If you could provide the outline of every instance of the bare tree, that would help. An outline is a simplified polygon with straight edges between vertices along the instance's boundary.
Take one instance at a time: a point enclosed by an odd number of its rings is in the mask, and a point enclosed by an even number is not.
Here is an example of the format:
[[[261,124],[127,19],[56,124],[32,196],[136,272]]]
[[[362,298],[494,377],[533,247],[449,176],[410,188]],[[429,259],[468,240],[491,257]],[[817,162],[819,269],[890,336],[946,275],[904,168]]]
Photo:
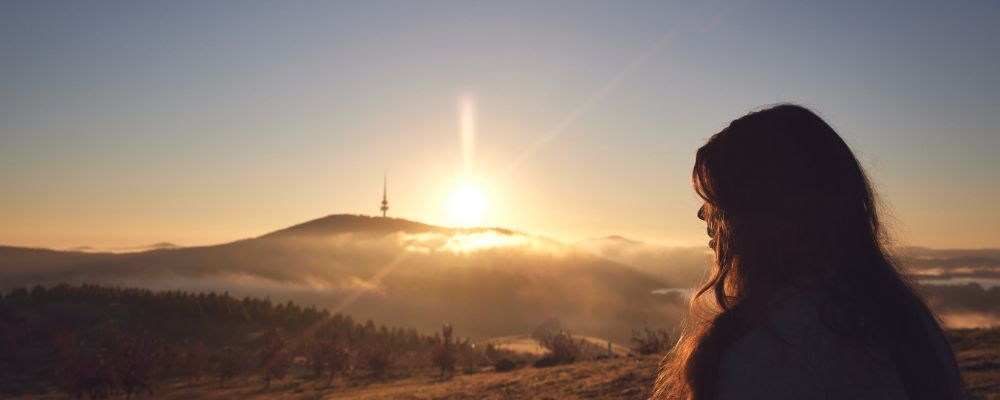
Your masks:
[[[187,339],[178,347],[177,360],[182,373],[187,379],[188,386],[191,386],[193,382],[199,381],[203,375],[208,364],[208,356],[207,349],[203,342],[199,342],[196,344],[192,343]]]
[[[260,369],[265,379],[265,387],[269,388],[272,379],[282,379],[286,373],[291,360],[289,354],[284,348],[285,344],[285,340],[282,334],[275,328],[271,328],[264,334],[261,348],[259,352]]]
[[[395,359],[395,354],[390,343],[386,340],[375,340],[364,346],[359,353],[359,357],[363,360],[366,365],[375,377],[382,377],[394,365]]]
[[[324,368],[328,375],[326,385],[328,388],[336,375],[345,372],[350,364],[350,349],[345,340],[341,339],[329,338],[323,342],[325,349],[322,356]]]
[[[454,373],[456,360],[455,350],[455,346],[453,338],[453,328],[449,323],[442,326],[442,332],[440,336],[435,335],[434,340],[434,347],[432,351],[432,363],[440,369],[440,379],[444,379],[446,372],[449,376]]]
[[[245,351],[238,347],[234,346],[226,346],[218,356],[219,383],[218,387],[223,387],[225,381],[233,379],[243,373],[246,369],[248,357]]]

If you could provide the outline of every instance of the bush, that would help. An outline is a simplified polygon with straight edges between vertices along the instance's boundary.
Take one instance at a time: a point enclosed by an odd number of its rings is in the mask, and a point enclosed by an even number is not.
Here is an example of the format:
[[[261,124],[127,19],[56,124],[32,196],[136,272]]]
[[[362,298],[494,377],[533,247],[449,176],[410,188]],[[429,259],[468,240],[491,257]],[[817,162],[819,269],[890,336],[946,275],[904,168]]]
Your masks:
[[[537,368],[542,368],[554,366],[559,365],[560,361],[556,358],[553,355],[549,354],[537,360],[532,365]]]
[[[642,333],[633,329],[631,341],[634,345],[633,350],[642,355],[662,353],[670,349],[671,345],[670,336],[666,330],[662,329],[653,330],[646,327]]]
[[[516,369],[517,365],[512,361],[508,359],[504,358],[497,361],[494,365],[494,370],[497,372],[507,372]]]
[[[549,363],[560,364],[569,364],[574,362],[579,359],[582,351],[582,340],[580,341],[574,339],[569,331],[563,331],[556,334],[548,334],[542,337],[541,345],[549,351],[543,358],[536,361],[535,366],[550,366]]]

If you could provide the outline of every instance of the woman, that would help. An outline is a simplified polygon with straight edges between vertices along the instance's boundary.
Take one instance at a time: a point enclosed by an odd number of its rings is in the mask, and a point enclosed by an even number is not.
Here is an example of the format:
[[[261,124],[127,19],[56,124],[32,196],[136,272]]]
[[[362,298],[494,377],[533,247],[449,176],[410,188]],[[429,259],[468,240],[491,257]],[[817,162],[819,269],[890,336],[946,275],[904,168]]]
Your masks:
[[[864,171],[842,138],[816,114],[797,105],[780,105],[736,119],[697,151],[693,174],[694,187],[705,203],[697,215],[706,221],[716,262],[711,276],[693,298],[683,337],[665,360],[654,390],[653,399],[963,399],[964,389],[955,359],[939,324],[885,248],[886,239],[879,218],[876,199]]]

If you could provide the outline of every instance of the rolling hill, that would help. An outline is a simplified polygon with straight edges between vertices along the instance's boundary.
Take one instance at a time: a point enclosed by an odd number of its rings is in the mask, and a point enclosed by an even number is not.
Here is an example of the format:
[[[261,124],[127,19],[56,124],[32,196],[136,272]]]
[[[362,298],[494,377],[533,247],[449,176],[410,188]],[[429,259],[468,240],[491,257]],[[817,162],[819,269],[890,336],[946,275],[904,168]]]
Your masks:
[[[573,332],[626,344],[634,327],[672,328],[686,312],[682,291],[660,291],[661,295],[650,294],[656,289],[692,287],[703,278],[712,258],[703,248],[657,246],[613,235],[571,244],[500,228],[451,229],[402,219],[339,214],[323,217],[251,238],[212,246],[190,247],[161,246],[147,251],[118,253],[0,247],[0,291],[39,284],[88,283],[168,289],[227,292],[237,296],[255,296],[313,304],[335,311],[432,332],[445,322],[453,323],[461,334],[478,339],[526,334],[544,321],[557,317]],[[919,248],[900,248],[900,259],[921,282],[930,303],[952,327],[993,326],[1000,320],[1000,287],[954,279],[996,279],[1000,260],[997,250],[938,250]]]
[[[197,291],[214,291],[314,304],[361,318],[373,318],[386,323],[432,331],[445,321],[453,324],[462,335],[480,338],[524,334],[546,319],[558,318],[574,333],[627,342],[632,328],[673,326],[683,315],[686,305],[681,297],[650,294],[667,284],[651,274],[550,239],[497,228],[451,229],[401,219],[346,215],[332,215],[248,239],[212,246],[159,249],[133,253],[98,253],[0,247],[0,290],[39,284],[88,283]]]

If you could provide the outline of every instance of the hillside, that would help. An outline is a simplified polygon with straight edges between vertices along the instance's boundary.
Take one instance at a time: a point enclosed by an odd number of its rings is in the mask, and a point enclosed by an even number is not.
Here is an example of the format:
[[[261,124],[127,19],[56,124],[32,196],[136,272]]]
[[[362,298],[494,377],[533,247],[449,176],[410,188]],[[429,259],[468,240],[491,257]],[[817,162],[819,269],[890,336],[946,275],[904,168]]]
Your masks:
[[[290,303],[275,304],[266,299],[238,298],[211,293],[157,292],[141,289],[59,285],[15,290],[0,297],[0,395],[36,398],[61,398],[80,389],[103,396],[152,391],[160,398],[282,398],[311,399],[369,398],[373,399],[514,398],[643,398],[655,375],[658,356],[631,357],[629,349],[613,344],[614,358],[604,359],[606,340],[575,335],[586,342],[575,364],[540,367],[544,355],[528,334],[493,338],[488,345],[459,338],[451,342],[456,375],[442,381],[435,360],[443,342],[440,335],[424,336],[412,329],[386,327]],[[969,389],[980,398],[1000,395],[1000,329],[984,330],[953,330],[948,333]],[[503,359],[512,360],[513,372],[496,371]],[[342,349],[342,364],[329,364],[334,349]]]
[[[553,240],[498,228],[450,229],[401,219],[346,215],[331,215],[253,238],[212,246],[177,248],[125,254],[66,252],[36,249],[0,248],[0,290],[63,282],[145,287],[150,289],[228,292],[236,296],[268,297],[276,301],[291,300],[394,325],[414,327],[423,332],[431,332],[447,321],[474,338],[485,338],[530,332],[538,323],[558,317],[570,331],[626,343],[632,329],[646,325],[665,328],[676,324],[686,307],[682,298],[650,294],[665,284],[646,272],[587,253]]]
[[[645,399],[655,378],[660,356],[617,358],[584,362],[547,368],[525,368],[506,373],[484,372],[456,376],[449,380],[441,381],[430,371],[396,379],[368,381],[334,381],[331,388],[323,383],[300,377],[289,378],[268,389],[262,388],[258,380],[246,379],[231,387],[219,389],[211,382],[205,382],[189,387],[183,382],[169,383],[157,397],[164,399],[186,399],[193,398],[216,399],[240,398],[249,400],[276,399],[354,399],[380,400],[401,399],[419,400],[442,399]],[[995,399],[1000,397],[1000,330],[966,330],[951,332],[965,380],[974,399]],[[37,396],[33,398],[57,398],[54,396]]]
[[[524,369],[505,374],[497,373],[485,373],[459,376],[443,383],[428,375],[395,381],[335,389],[314,389],[311,394],[307,383],[291,381],[287,383],[288,393],[262,393],[251,385],[236,393],[252,398],[259,393],[262,398],[304,398],[343,399],[469,399],[645,399],[654,380],[661,356],[647,356],[590,361],[542,369]],[[987,330],[960,330],[950,332],[965,382],[974,399],[1000,399],[1000,329]],[[175,399],[181,399],[190,392],[179,391]]]
[[[43,393],[58,389],[65,393],[99,398],[121,392],[155,391],[158,385],[173,378],[199,379],[211,373],[221,386],[225,380],[261,374],[281,378],[292,369],[307,363],[313,379],[323,374],[331,377],[347,369],[375,376],[413,368],[429,369],[432,365],[430,355],[436,349],[444,348],[453,358],[461,357],[462,365],[479,366],[488,357],[503,357],[507,352],[491,350],[450,335],[447,343],[438,336],[422,335],[412,328],[388,327],[371,321],[356,321],[351,317],[289,302],[276,304],[267,299],[233,298],[227,294],[168,291],[155,292],[145,289],[60,284],[52,287],[37,286],[29,290],[23,288],[0,294],[0,396]],[[295,359],[304,361],[293,366]]]
[[[482,399],[495,400],[518,399],[645,399],[652,385],[660,356],[653,355],[633,358],[619,358],[586,362],[540,369],[528,368],[505,373],[485,372],[468,375],[460,375],[445,381],[439,380],[430,373],[396,380],[355,384],[341,382],[333,388],[327,388],[305,380],[291,380],[276,390],[265,391],[253,383],[219,392],[206,385],[191,389],[176,386],[177,392],[166,393],[160,398],[169,399],[203,398],[210,399],[239,398],[246,399],[349,399],[383,400],[406,399],[412,400],[435,399]]]
[[[228,292],[236,296],[268,297],[277,301],[291,300],[390,324],[414,327],[423,332],[432,332],[447,321],[476,339],[522,334],[551,318],[560,318],[572,332],[627,343],[631,329],[646,327],[672,329],[687,310],[683,290],[656,291],[667,288],[688,289],[703,280],[712,258],[705,248],[658,246],[616,236],[587,240],[570,245],[545,238],[499,228],[452,229],[402,219],[340,214],[327,216],[247,239],[213,246],[174,248],[165,245],[151,251],[116,253],[76,252],[0,247],[0,290],[64,282],[146,287],[151,289]],[[899,258],[923,284],[921,290],[950,327],[993,326],[1000,320],[1000,287],[995,285],[1000,258],[997,250],[940,250],[903,247]]]

